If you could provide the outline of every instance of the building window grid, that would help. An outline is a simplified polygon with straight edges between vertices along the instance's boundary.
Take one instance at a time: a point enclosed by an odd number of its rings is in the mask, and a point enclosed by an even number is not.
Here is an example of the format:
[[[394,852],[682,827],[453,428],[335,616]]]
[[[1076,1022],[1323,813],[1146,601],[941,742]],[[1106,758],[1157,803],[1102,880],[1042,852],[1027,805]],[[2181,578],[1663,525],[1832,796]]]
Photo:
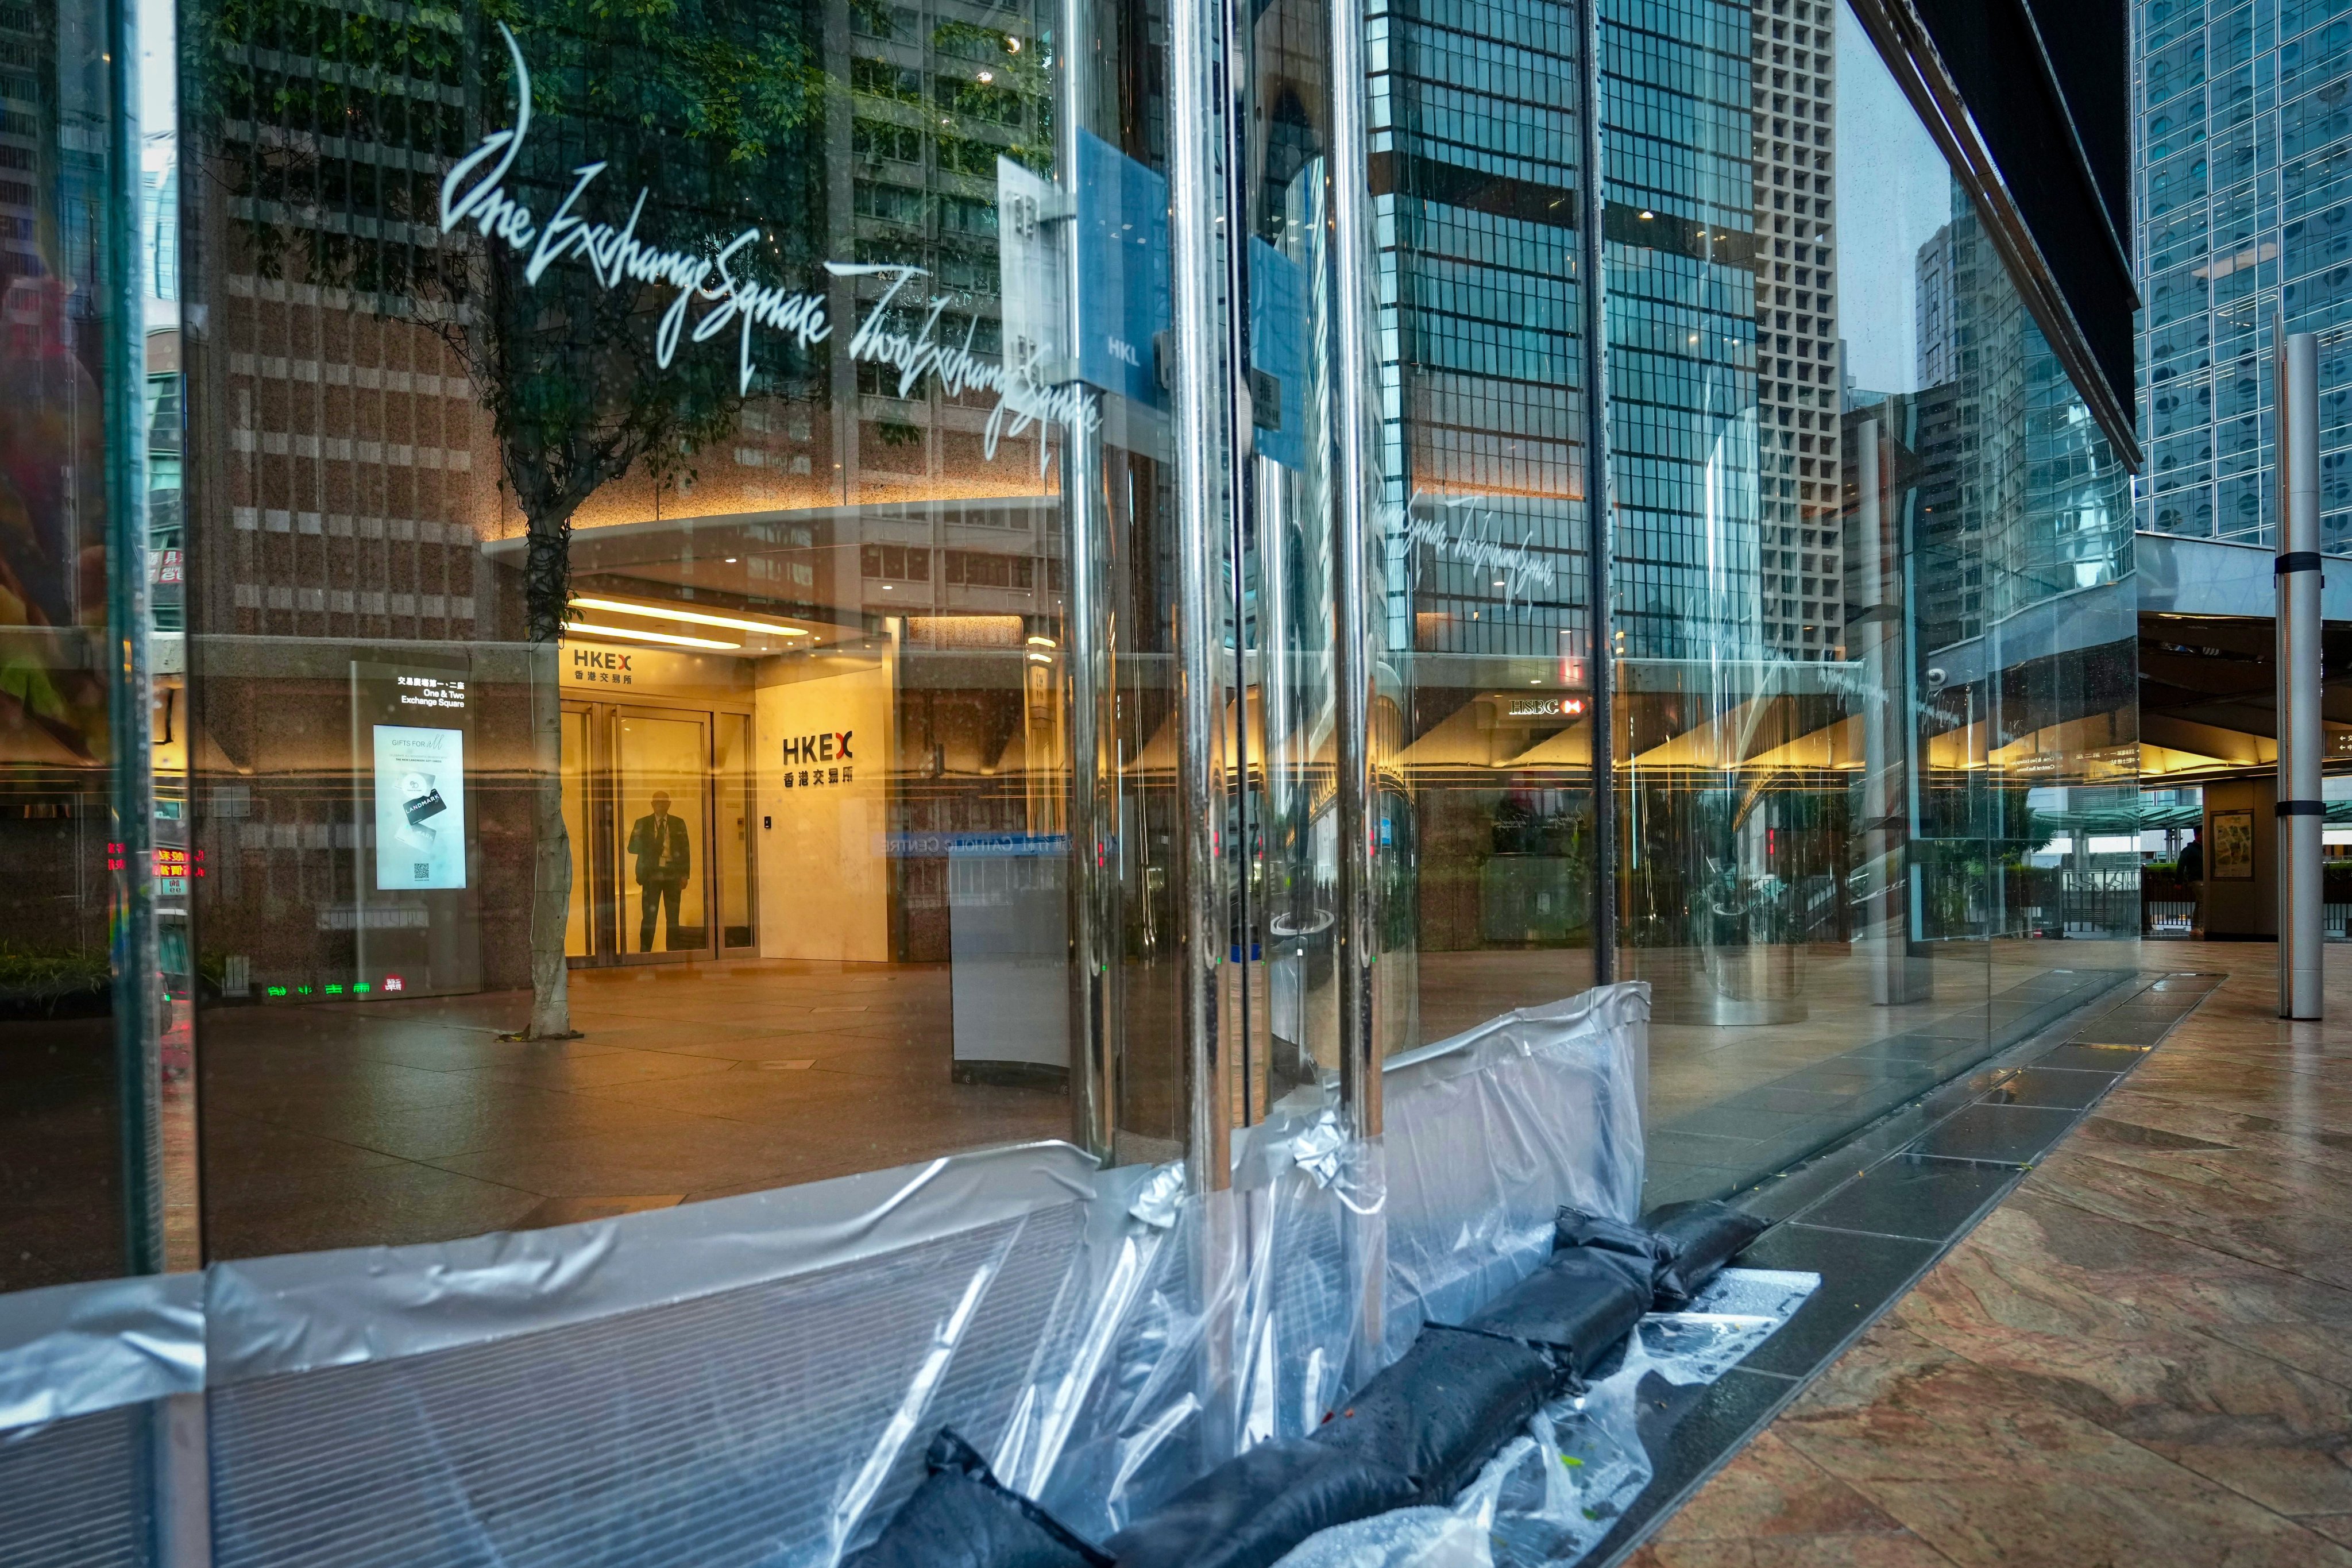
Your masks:
[[[2315,4],[2281,5],[2273,47],[2255,32],[2250,9],[2209,21],[2199,8],[2138,7],[2137,120],[2146,164],[2139,184],[2138,241],[2145,266],[2141,427],[2150,447],[2150,472],[2138,488],[2140,527],[2263,543],[2274,524],[2265,321],[2283,310],[2290,331],[2333,325],[2352,275],[2352,217],[2345,215],[2352,156],[2352,21]],[[2323,547],[2352,549],[2352,495],[2323,495]],[[2334,407],[2352,397],[2352,364],[2337,353],[2322,364],[2323,402]],[[2323,415],[2323,465],[2345,468],[2352,425]]]

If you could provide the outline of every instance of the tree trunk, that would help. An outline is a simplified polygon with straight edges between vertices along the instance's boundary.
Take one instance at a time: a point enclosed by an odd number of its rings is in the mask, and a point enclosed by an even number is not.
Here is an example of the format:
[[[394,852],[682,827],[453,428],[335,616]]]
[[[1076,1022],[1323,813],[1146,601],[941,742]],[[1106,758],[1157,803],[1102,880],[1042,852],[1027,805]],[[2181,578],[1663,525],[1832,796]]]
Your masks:
[[[563,517],[530,519],[526,571],[526,604],[533,647],[530,703],[532,733],[534,860],[530,935],[533,999],[529,1025],[520,1037],[532,1041],[577,1038],[569,1019],[567,945],[573,862],[564,816],[560,638],[568,599],[568,510]]]

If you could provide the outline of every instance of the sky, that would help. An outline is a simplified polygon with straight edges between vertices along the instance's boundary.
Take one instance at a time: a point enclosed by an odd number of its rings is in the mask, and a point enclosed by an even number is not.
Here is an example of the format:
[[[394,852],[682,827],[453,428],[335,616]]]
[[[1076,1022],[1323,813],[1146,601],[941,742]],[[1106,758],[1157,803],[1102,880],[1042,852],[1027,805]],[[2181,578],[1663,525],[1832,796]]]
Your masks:
[[[1857,389],[1891,393],[1917,390],[1916,281],[1918,249],[1949,219],[1954,187],[1944,159],[1847,5],[1839,5],[1837,39],[1836,253],[1839,325],[1845,341],[1848,374]]]

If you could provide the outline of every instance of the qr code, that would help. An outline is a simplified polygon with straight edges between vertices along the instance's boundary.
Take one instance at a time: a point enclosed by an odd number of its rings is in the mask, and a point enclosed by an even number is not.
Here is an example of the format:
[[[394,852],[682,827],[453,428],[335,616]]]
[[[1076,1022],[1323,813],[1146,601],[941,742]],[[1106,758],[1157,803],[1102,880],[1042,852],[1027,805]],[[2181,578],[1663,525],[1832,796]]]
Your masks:
[[[430,862],[418,862],[414,864],[414,874],[416,879],[422,881],[429,879],[431,872]]]

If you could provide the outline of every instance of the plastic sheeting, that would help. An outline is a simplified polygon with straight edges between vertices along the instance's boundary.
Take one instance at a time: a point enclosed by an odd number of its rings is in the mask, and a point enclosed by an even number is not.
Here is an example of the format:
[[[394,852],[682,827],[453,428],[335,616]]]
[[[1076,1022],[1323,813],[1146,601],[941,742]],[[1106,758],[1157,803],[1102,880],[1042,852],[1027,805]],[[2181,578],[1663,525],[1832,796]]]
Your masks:
[[[1717,1277],[1685,1311],[1648,1314],[1628,1338],[1616,1366],[1581,1395],[1562,1399],[1533,1415],[1525,1432],[1496,1454],[1450,1506],[1403,1509],[1321,1531],[1283,1557],[1276,1568],[1529,1568],[1576,1563],[1605,1537],[1654,1474],[1636,1426],[1643,1383],[1652,1377],[1682,1385],[1712,1383],[1785,1323],[1821,1281],[1814,1274],[1731,1269]]]
[[[1244,1447],[1311,1430],[1340,1391],[1395,1357],[1426,1320],[1456,1316],[1543,1259],[1559,1205],[1632,1219],[1638,1203],[1646,987],[1631,984],[1503,1018],[1389,1065],[1387,1139],[1366,1144],[1342,1137],[1327,1087],[1301,1091],[1238,1141],[1231,1190],[1187,1196],[1177,1168],[1103,1170],[1066,1144],[1027,1145],[760,1194],[466,1242],[237,1261],[173,1281],[130,1281],[0,1301],[0,1494],[44,1424],[204,1388],[214,1563],[284,1565],[831,1564],[866,1539],[922,1479],[924,1447],[943,1425],[969,1437],[1004,1483],[1098,1542]]]

